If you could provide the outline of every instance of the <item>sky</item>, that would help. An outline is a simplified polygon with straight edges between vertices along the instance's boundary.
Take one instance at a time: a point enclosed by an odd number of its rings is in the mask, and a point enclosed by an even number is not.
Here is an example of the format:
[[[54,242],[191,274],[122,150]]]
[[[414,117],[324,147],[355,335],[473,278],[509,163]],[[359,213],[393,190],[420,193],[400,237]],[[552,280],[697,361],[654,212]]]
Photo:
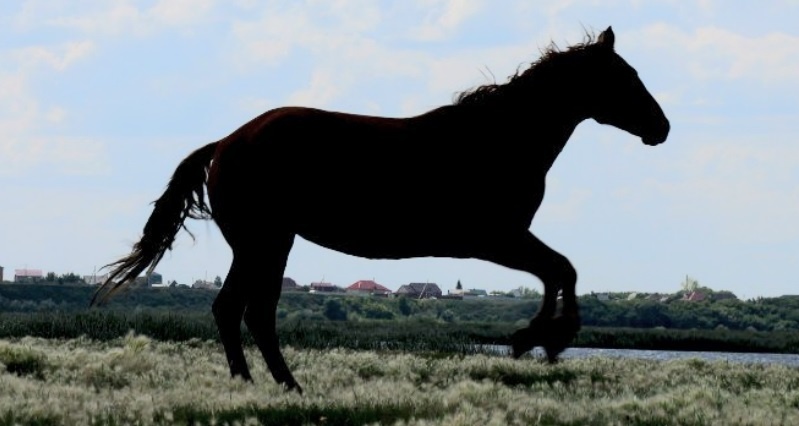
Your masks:
[[[799,1],[623,0],[407,0],[387,1],[331,0],[256,1],[252,0],[33,0],[0,2],[0,263],[8,280],[18,268],[89,275],[129,252],[177,164],[196,147],[220,139],[265,110],[286,105],[309,106],[347,112],[399,117],[415,115],[452,102],[458,92],[489,82],[505,83],[510,75],[534,61],[551,42],[563,48],[612,25],[618,53],[632,65],[671,121],[672,130],[666,143],[651,148],[627,132],[589,120],[580,124],[548,175],[546,196],[530,230],[572,261],[578,273],[577,294],[608,291],[677,292],[687,275],[714,290],[729,290],[744,299],[799,293],[799,46]],[[344,286],[369,278],[394,290],[410,282],[434,282],[446,293],[460,280],[464,288],[506,291],[522,286],[543,290],[537,277],[478,260],[435,258],[372,261],[338,253],[297,238],[284,274],[305,285],[317,280]],[[228,247],[212,221],[187,221],[195,242],[184,231],[156,269],[168,281],[183,283],[226,276],[232,256]],[[379,174],[380,163],[363,164]],[[303,164],[295,164],[296,176],[302,176]],[[323,208],[344,209],[358,206],[330,205]]]

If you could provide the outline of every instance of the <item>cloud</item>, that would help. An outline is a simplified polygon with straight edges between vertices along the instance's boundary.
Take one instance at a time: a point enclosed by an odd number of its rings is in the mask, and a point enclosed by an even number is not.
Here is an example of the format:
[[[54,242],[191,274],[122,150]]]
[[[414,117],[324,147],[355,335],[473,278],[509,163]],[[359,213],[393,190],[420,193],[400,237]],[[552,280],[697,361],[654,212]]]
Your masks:
[[[796,75],[799,75],[799,37],[781,32],[771,32],[757,36],[748,36],[715,26],[698,27],[690,31],[681,30],[676,26],[664,23],[656,23],[632,34],[625,35],[624,40],[637,48],[657,51],[661,54],[668,54],[675,65],[685,67],[696,80],[705,81],[716,79],[735,80],[752,80],[768,85],[796,84]]]
[[[60,105],[44,105],[30,93],[31,80],[37,70],[62,72],[92,51],[92,42],[73,42],[54,47],[36,46],[16,50],[6,55],[17,68],[13,71],[0,74],[0,157],[4,163],[0,170],[0,176],[14,176],[37,173],[43,169],[57,174],[78,175],[101,173],[107,171],[105,146],[102,142],[89,138],[64,135],[58,130],[68,121],[69,111]]]
[[[482,9],[484,5],[484,1],[474,0],[422,0],[417,3],[427,9],[432,9],[426,17],[425,22],[410,30],[410,38],[421,41],[438,41],[452,36],[460,27],[464,23]]]
[[[207,16],[213,5],[213,0],[161,0],[145,13],[146,17],[167,27],[178,27],[189,26],[200,22]]]
[[[20,66],[28,69],[36,67],[40,64],[44,64],[57,71],[64,71],[75,62],[91,54],[95,48],[95,44],[89,40],[67,42],[56,46],[30,46],[14,50],[11,54],[12,58],[16,59]]]
[[[333,73],[329,70],[323,69],[316,69],[311,78],[310,85],[289,95],[287,102],[290,104],[320,107],[326,105],[340,93],[342,84],[333,77]]]
[[[704,233],[711,233],[729,243],[786,243],[799,239],[799,229],[796,225],[796,219],[799,215],[799,186],[795,185],[799,177],[799,148],[792,143],[790,136],[773,134],[762,136],[731,137],[726,139],[695,140],[692,148],[686,149],[679,162],[663,166],[671,172],[657,181],[648,180],[636,186],[628,186],[618,191],[617,197],[626,200],[639,207],[662,205],[666,213],[675,219],[674,227],[689,227]]]
[[[214,0],[159,0],[149,7],[142,7],[134,1],[120,0],[111,2],[97,0],[85,2],[77,6],[71,2],[54,0],[50,1],[38,0],[28,0],[14,19],[17,28],[24,29],[39,27],[58,27],[94,35],[119,35],[132,34],[138,36],[148,35],[165,28],[185,28],[199,23],[209,16],[214,4]]]
[[[259,64],[274,65],[287,56],[296,48],[317,55],[340,59],[360,55],[374,50],[374,42],[367,34],[381,23],[381,11],[371,2],[342,1],[326,2],[308,0],[279,7],[273,4],[269,4],[262,8],[259,13],[251,13],[255,18],[234,21],[231,30],[234,38],[243,49],[239,49],[238,61],[243,64]]]

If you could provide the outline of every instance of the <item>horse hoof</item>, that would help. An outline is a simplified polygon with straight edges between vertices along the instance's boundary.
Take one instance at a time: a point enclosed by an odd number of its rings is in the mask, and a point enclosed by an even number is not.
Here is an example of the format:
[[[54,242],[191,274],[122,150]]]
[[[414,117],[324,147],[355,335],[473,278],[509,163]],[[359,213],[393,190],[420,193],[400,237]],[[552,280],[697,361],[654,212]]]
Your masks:
[[[543,346],[550,364],[557,363],[559,355],[566,349],[576,336],[580,328],[579,321],[571,317],[563,316],[557,316],[552,319],[545,333]]]
[[[512,334],[511,340],[512,358],[517,359],[523,355],[530,351],[541,343],[539,338],[540,334],[541,324],[538,322],[531,322],[530,326],[518,330]]]
[[[517,359],[534,348],[536,346],[530,343],[528,339],[521,337],[521,329],[512,335],[511,340],[511,346],[512,352],[511,354],[514,359]]]
[[[559,355],[563,352],[564,348],[555,347],[551,346],[544,346],[544,350],[546,354],[546,359],[549,364],[557,364],[559,361]]]

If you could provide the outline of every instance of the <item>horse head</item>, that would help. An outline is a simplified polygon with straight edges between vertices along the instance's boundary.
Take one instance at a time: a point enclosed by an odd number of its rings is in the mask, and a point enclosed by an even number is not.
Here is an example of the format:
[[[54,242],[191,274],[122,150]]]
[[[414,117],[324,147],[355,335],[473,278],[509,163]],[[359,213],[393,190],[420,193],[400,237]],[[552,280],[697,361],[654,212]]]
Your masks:
[[[586,50],[590,66],[584,67],[592,73],[586,77],[584,91],[588,96],[588,115],[599,123],[611,125],[641,138],[644,144],[652,146],[657,145],[665,141],[671,128],[669,122],[660,106],[639,78],[636,70],[617,54],[614,47],[615,37],[610,26],[598,36],[595,43]]]

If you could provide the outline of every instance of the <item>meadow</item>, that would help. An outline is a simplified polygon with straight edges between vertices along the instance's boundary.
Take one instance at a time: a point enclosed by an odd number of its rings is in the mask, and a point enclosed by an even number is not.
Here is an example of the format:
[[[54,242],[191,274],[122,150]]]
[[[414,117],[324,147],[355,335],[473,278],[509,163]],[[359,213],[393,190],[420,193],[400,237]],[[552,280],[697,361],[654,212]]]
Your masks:
[[[0,339],[0,425],[212,424],[341,425],[674,425],[799,425],[799,369],[776,365],[750,365],[696,360],[656,361],[605,358],[569,359],[550,366],[528,356],[519,360],[494,355],[378,350],[283,348],[287,361],[305,390],[304,396],[285,392],[275,384],[253,346],[246,348],[256,383],[246,383],[229,377],[222,349],[215,340],[192,339],[168,343],[132,333],[120,338],[99,340],[82,337],[65,339],[25,337]]]

